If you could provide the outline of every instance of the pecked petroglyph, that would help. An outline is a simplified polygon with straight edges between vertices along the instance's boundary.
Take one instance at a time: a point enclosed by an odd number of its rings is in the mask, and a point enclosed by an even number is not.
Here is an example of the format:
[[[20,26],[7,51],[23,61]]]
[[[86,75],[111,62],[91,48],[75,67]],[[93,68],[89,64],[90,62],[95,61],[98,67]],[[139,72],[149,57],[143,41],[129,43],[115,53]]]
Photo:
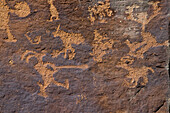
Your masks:
[[[154,39],[156,38],[152,36],[151,33],[147,32],[142,32],[141,35],[142,33],[143,41],[140,43],[130,43],[129,39],[128,41],[127,39],[125,43],[129,46],[130,50],[131,51],[127,54],[133,56],[137,58],[141,58],[145,57],[142,55],[151,48],[159,46],[163,46],[164,45],[166,46],[168,43],[168,41],[166,41],[163,43],[157,43],[156,39]]]
[[[53,69],[48,69],[47,66],[47,64],[45,65],[42,60],[42,58],[47,54],[43,53],[37,53],[33,51],[29,51],[27,50],[22,56],[22,60],[24,60],[28,63],[29,63],[29,59],[33,57],[36,57],[38,61],[38,62],[34,67],[41,75],[44,82],[43,84],[39,83],[38,84],[40,88],[40,92],[39,95],[46,97],[47,97],[47,95],[45,91],[46,91],[45,89],[52,83],[56,85],[56,86],[60,86],[67,89],[69,88],[69,83],[67,79],[65,82],[66,83],[60,83],[54,80],[53,75],[55,73],[59,71],[56,69],[54,64],[52,64],[48,63],[48,67],[49,66]]]
[[[8,24],[9,23],[10,15],[9,13],[15,13],[17,16],[22,17],[26,17],[29,13],[30,15],[30,9],[27,3],[25,2],[21,2],[16,4],[15,6],[15,10],[11,10],[8,6],[5,0],[1,0],[0,3],[0,29],[2,29],[6,30],[7,35],[8,37],[9,38],[4,41],[9,42],[15,42],[17,41],[10,31],[10,28]]]
[[[58,66],[55,66],[55,64],[49,63],[44,63],[42,59],[46,56],[46,55],[45,51],[44,53],[39,53],[32,51],[26,50],[26,52],[22,55],[21,60],[23,60],[27,62],[25,63],[29,63],[29,59],[33,57],[37,58],[38,62],[34,67],[37,71],[37,73],[38,71],[40,75],[41,74],[43,82],[43,84],[39,82],[36,84],[38,84],[40,88],[40,92],[39,95],[45,97],[49,96],[46,93],[46,88],[51,84],[55,84],[57,86],[64,87],[62,88],[69,89],[69,81],[67,78],[64,83],[57,82],[54,78],[53,75],[59,71],[61,69],[70,69],[75,68],[84,70],[88,68],[88,65],[84,64],[85,65],[80,65],[76,66],[76,65]]]
[[[69,89],[69,81],[67,78],[64,83],[57,82],[54,78],[53,75],[59,71],[61,69],[80,69],[84,70],[90,67],[86,64],[80,65],[71,65],[55,66],[55,64],[49,63],[44,63],[42,58],[46,56],[46,52],[36,53],[38,52],[26,50],[24,54],[22,56],[21,60],[23,60],[27,62],[25,63],[29,63],[29,59],[33,57],[37,58],[38,63],[34,66],[34,69],[41,74],[43,82],[43,84],[39,82],[36,84],[38,84],[40,88],[40,93],[38,94],[44,97],[45,97],[49,96],[46,94],[46,89],[50,84],[54,84],[57,86],[64,87],[62,88]],[[65,47],[62,51],[58,51],[51,54],[53,58],[57,57],[59,54],[64,53],[64,58],[68,57],[70,61],[72,59],[73,59],[76,53],[75,54],[75,50],[72,46],[72,44],[80,44],[84,42],[84,39],[82,35],[80,34],[71,33],[67,33],[59,29],[60,28],[60,24],[55,32],[53,32],[54,37],[59,36],[63,42],[63,43]],[[29,41],[32,44],[39,44],[41,41],[41,36],[36,36],[34,40],[26,34],[25,35],[25,36]],[[67,51],[71,51],[70,53]]]
[[[127,13],[128,15],[127,19],[130,20],[135,21],[141,24],[142,26],[142,30],[144,33],[145,27],[154,17],[155,17],[159,14],[161,14],[160,10],[162,9],[158,7],[158,3],[161,3],[157,1],[158,2],[150,2],[147,4],[152,5],[153,9],[153,13],[149,18],[147,12],[143,12],[135,14],[133,12],[135,8],[139,8],[141,6],[135,5],[129,6],[127,7],[127,11],[125,11],[126,15]],[[136,15],[137,18],[135,18]]]
[[[55,1],[53,0],[48,0],[48,2],[50,5],[50,10],[51,16],[49,21],[58,20],[59,20],[59,14],[56,8],[53,3]]]
[[[110,0],[105,0],[105,2],[100,1],[99,0],[97,5],[96,3],[93,7],[89,7],[88,10],[90,14],[89,13],[89,17],[88,17],[92,24],[93,24],[95,20],[99,19],[100,21],[100,23],[106,23],[105,17],[107,16],[110,17],[113,15],[113,11],[111,10],[110,9]]]
[[[94,61],[101,62],[102,62],[102,59],[104,55],[108,53],[107,50],[111,49],[114,42],[114,40],[110,39],[106,36],[105,38],[105,36],[101,36],[96,29],[94,32],[95,35],[93,45],[92,43],[93,48],[93,52],[91,54],[93,57]]]
[[[20,3],[16,3],[15,7],[14,5],[15,9],[16,10],[11,10],[12,13],[14,13],[20,17],[25,17],[29,15],[30,13],[30,9],[27,3],[25,2],[18,2]]]
[[[29,37],[26,33],[25,36],[29,41],[31,44],[39,44],[41,41],[41,36],[36,36],[33,41],[31,38],[32,37]]]
[[[73,68],[77,69],[75,68],[84,70],[90,67],[86,64],[83,65],[77,65],[79,66],[74,65],[64,66],[57,66],[54,68],[59,69],[68,69],[71,68],[69,69]]]
[[[141,85],[146,85],[146,84],[148,81],[147,75],[149,70],[153,72],[151,73],[154,73],[154,70],[150,67],[143,66],[139,68],[128,66],[130,65],[134,62],[134,58],[130,56],[126,56],[122,57],[116,66],[116,67],[120,67],[125,69],[129,71],[129,73],[125,76],[130,79],[131,79],[130,82],[129,82],[125,80],[124,86],[125,85],[133,88],[134,86],[135,88],[140,77],[141,78],[142,76],[143,80],[143,84],[142,82]]]
[[[82,94],[78,95],[77,94],[76,103],[77,104],[78,104],[82,101],[87,99],[86,95]]]
[[[163,43],[157,43],[157,42],[154,36],[152,36],[152,34],[148,32],[145,32],[145,26],[155,17],[159,14],[161,14],[161,12],[158,12],[162,9],[158,8],[158,3],[160,2],[150,2],[149,5],[152,5],[153,10],[154,10],[152,15],[149,18],[147,12],[143,12],[135,14],[137,15],[137,19],[132,15],[134,15],[133,12],[134,8],[138,8],[140,7],[136,5],[128,6],[127,9],[128,9],[125,13],[129,14],[129,16],[127,18],[128,20],[135,21],[141,24],[141,29],[142,29],[141,33],[143,40],[142,42],[136,42],[132,43],[128,40],[125,42],[128,46],[130,49],[129,53],[125,56],[121,58],[119,63],[118,63],[117,67],[120,67],[125,69],[129,71],[129,73],[127,76],[127,78],[131,78],[132,79],[130,82],[130,83],[126,81],[126,85],[127,85],[130,87],[136,87],[138,81],[141,76],[144,80],[143,86],[144,84],[145,86],[148,81],[147,75],[148,70],[150,70],[153,72],[154,72],[152,68],[144,66],[139,68],[133,68],[128,65],[133,63],[134,59],[131,59],[135,57],[139,59],[144,57],[143,54],[151,48],[159,46],[166,46],[168,45],[168,41],[166,41]]]
[[[130,20],[135,21],[139,23],[141,23],[142,27],[141,25],[142,29],[141,34],[143,38],[143,41],[140,43],[130,43],[128,39],[126,42],[126,44],[129,46],[130,50],[129,54],[127,54],[138,58],[143,58],[143,53],[145,53],[149,48],[154,47],[166,45],[165,46],[168,44],[168,41],[165,42],[160,44],[159,42],[158,44],[154,36],[152,36],[152,34],[148,32],[145,32],[145,26],[155,17],[159,14],[161,14],[161,12],[158,12],[162,9],[157,7],[159,2],[149,2],[150,6],[151,4],[153,8],[153,13],[149,18],[147,12],[137,13],[137,15],[138,19],[136,19],[132,16],[134,15],[133,12],[134,8],[139,8],[139,6],[135,5],[129,6],[127,7],[128,11],[125,13],[129,14],[128,18],[126,19]]]
[[[54,57],[57,57],[59,54],[64,53],[64,58],[67,58],[67,54],[70,61],[71,60],[75,57],[76,52],[75,54],[75,50],[72,46],[72,44],[74,44],[78,45],[84,42],[85,40],[81,34],[72,33],[68,33],[63,31],[59,29],[60,27],[60,25],[59,25],[56,31],[57,32],[53,32],[54,37],[58,37],[56,36],[60,37],[63,42],[65,48],[61,51],[55,51],[54,54],[55,54]]]

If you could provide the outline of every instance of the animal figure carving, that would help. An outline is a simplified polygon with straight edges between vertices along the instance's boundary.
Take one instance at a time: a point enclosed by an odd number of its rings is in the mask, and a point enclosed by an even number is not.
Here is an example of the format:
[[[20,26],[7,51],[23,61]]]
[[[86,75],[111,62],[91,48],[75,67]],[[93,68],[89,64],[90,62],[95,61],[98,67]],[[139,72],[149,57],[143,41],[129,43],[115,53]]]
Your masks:
[[[127,75],[126,74],[126,78],[132,79],[129,81],[129,82],[125,80],[124,85],[132,88],[137,86],[137,85],[139,78],[143,78],[143,83],[142,81],[141,85],[146,85],[146,84],[148,81],[147,75],[149,70],[153,73],[154,73],[154,70],[150,67],[143,66],[141,67],[132,67],[131,65],[133,64],[134,60],[135,59],[131,56],[125,56],[123,57],[122,57],[116,66],[116,67],[120,67],[126,69],[128,71],[129,71]]]
[[[117,67],[120,67],[125,69],[129,71],[129,73],[127,76],[127,78],[131,78],[132,79],[130,82],[130,83],[126,81],[126,84],[130,87],[136,87],[138,81],[140,77],[142,77],[144,81],[143,84],[144,86],[148,82],[147,73],[148,75],[148,70],[150,70],[153,72],[154,72],[152,68],[150,67],[143,66],[139,68],[134,68],[130,66],[134,61],[133,57],[134,58],[140,59],[139,58],[143,59],[143,54],[151,48],[154,47],[162,46],[166,46],[168,45],[168,41],[166,41],[163,43],[158,43],[155,38],[151,33],[145,31],[145,26],[155,17],[159,14],[161,14],[160,10],[162,9],[157,7],[159,2],[149,2],[149,5],[152,5],[153,10],[153,14],[148,17],[148,16],[147,12],[145,12],[137,13],[137,19],[135,18],[133,12],[135,8],[139,8],[139,6],[137,5],[128,6],[127,9],[126,14],[129,14],[127,18],[128,20],[135,21],[141,24],[141,29],[142,29],[141,33],[143,40],[143,41],[139,43],[140,42],[134,42],[132,43],[128,40],[125,41],[125,42],[128,46],[130,50],[128,54],[120,59],[119,64],[118,62]]]
[[[90,54],[94,56],[93,59],[93,60],[98,62],[102,62],[102,59],[104,55],[108,53],[108,50],[112,49],[112,46],[115,41],[116,40],[110,39],[106,36],[106,37],[99,34],[97,30],[94,31],[95,36],[93,44],[92,43],[93,48],[93,52]]]
[[[8,6],[6,2],[6,0],[0,0],[0,29],[2,29],[6,30],[6,31],[8,38],[4,41],[9,42],[15,42],[17,41],[13,35],[12,34],[10,30],[10,28],[8,24],[9,24],[10,14],[8,13],[14,13],[20,17],[26,17],[29,13],[30,15],[30,9],[27,3],[25,2],[21,2],[16,4],[15,7],[16,10],[11,10]]]
[[[147,12],[145,12],[137,13],[137,15],[138,19],[134,18],[133,13],[133,12],[135,8],[139,8],[139,6],[137,5],[128,6],[127,9],[126,14],[128,14],[130,15],[126,18],[129,20],[135,21],[141,24],[141,28],[142,28],[141,34],[143,38],[143,41],[140,43],[130,43],[130,41],[128,40],[125,42],[129,47],[131,49],[129,53],[127,54],[130,55],[131,55],[138,58],[143,58],[143,53],[145,53],[149,48],[154,47],[166,45],[168,44],[168,41],[166,41],[163,43],[157,43],[157,42],[154,36],[152,36],[152,34],[148,32],[145,32],[145,26],[155,17],[159,14],[161,14],[160,10],[162,9],[157,7],[159,2],[149,2],[149,5],[152,5],[153,11],[153,13],[149,18]]]
[[[160,10],[162,9],[158,7],[158,4],[161,2],[158,1],[156,2],[149,2],[148,4],[152,6],[153,10],[153,12],[151,16],[149,18],[147,12],[143,12],[135,14],[137,15],[137,19],[135,18],[133,12],[135,8],[139,8],[141,6],[135,5],[129,6],[127,7],[127,11],[125,13],[130,15],[126,18],[129,20],[132,20],[137,22],[141,24],[142,24],[142,31],[146,30],[145,29],[145,26],[155,17],[159,14],[161,14]]]
[[[51,84],[55,84],[57,86],[64,87],[62,88],[69,89],[69,81],[67,78],[64,83],[62,83],[58,82],[54,79],[53,74],[57,73],[60,69],[65,69],[76,68],[81,69],[83,70],[88,68],[88,65],[73,66],[67,65],[69,66],[55,66],[55,64],[49,63],[44,63],[43,61],[43,57],[47,56],[46,55],[46,53],[39,53],[32,51],[26,50],[26,51],[22,56],[21,60],[25,60],[28,64],[29,63],[29,59],[33,57],[37,58],[38,62],[34,67],[39,74],[41,74],[42,78],[43,82],[44,80],[43,84],[39,82],[36,84],[38,84],[40,88],[40,92],[39,95],[45,97],[49,96],[46,93],[46,88]]]
[[[76,44],[77,45],[82,44],[85,40],[81,34],[71,33],[64,32],[64,31],[59,29],[60,27],[60,25],[59,25],[56,31],[57,32],[53,32],[54,37],[58,37],[56,36],[60,37],[63,42],[64,46],[64,49],[58,53],[56,53],[57,56],[62,53],[64,53],[64,58],[67,58],[67,53],[68,55],[69,60],[73,59],[75,55],[75,50],[72,46],[72,44]]]

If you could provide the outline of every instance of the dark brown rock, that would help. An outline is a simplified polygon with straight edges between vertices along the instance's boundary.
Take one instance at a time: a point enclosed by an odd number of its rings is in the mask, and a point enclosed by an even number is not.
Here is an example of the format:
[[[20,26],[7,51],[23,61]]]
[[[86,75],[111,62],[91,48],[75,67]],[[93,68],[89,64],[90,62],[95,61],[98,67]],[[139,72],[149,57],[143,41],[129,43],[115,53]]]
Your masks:
[[[148,0],[136,1],[132,0],[128,1],[104,0],[1,0],[0,3],[0,113],[168,113],[168,35],[168,27],[169,25],[167,0]]]

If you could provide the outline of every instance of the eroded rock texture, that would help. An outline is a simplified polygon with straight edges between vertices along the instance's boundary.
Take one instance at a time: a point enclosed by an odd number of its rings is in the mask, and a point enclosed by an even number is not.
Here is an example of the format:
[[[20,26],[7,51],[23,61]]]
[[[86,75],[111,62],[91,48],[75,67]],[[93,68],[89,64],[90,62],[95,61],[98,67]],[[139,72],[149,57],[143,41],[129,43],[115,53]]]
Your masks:
[[[0,113],[167,113],[168,111],[168,58],[168,27],[169,23],[168,16],[168,0],[0,0]]]

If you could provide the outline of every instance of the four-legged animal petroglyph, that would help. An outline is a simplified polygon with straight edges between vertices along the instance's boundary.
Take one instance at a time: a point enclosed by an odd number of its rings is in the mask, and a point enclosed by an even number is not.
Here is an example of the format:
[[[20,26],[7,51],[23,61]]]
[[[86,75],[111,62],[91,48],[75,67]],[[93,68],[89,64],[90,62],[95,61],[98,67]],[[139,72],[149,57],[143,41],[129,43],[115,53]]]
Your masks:
[[[67,53],[68,55],[68,57],[70,60],[74,58],[75,56],[75,50],[72,46],[72,44],[74,44],[78,45],[84,42],[85,40],[81,34],[72,33],[68,33],[59,29],[60,27],[60,25],[59,25],[56,31],[57,32],[53,32],[54,37],[59,36],[63,42],[64,46],[64,49],[58,53],[56,53],[56,54],[55,58],[56,57],[61,53],[65,53],[64,56],[64,58],[67,58]],[[70,52],[70,53],[67,52],[71,51]]]
[[[26,17],[29,13],[30,15],[30,9],[27,3],[25,2],[21,2],[16,4],[15,7],[16,10],[11,10],[8,6],[6,2],[6,0],[1,0],[0,3],[0,29],[2,29],[6,30],[7,35],[8,37],[9,38],[4,41],[9,42],[15,42],[17,41],[10,31],[10,28],[8,24],[9,24],[10,17],[10,13],[9,15],[10,11],[12,13],[14,13],[20,17]]]
[[[154,47],[166,45],[168,44],[168,41],[164,41],[166,42],[160,44],[159,42],[158,44],[154,36],[152,36],[152,34],[148,32],[145,32],[145,26],[155,17],[159,14],[161,14],[160,10],[162,9],[157,7],[159,2],[149,2],[149,5],[152,5],[153,9],[153,13],[149,18],[147,12],[145,12],[137,13],[137,18],[139,19],[134,18],[133,10],[136,8],[139,8],[139,6],[137,5],[128,6],[127,8],[128,10],[124,13],[129,14],[129,15],[127,19],[130,20],[135,21],[141,24],[141,28],[142,28],[141,34],[143,38],[143,41],[140,43],[130,43],[128,39],[126,42],[126,43],[129,47],[131,49],[128,55],[131,55],[138,58],[143,58],[143,53],[145,53],[149,48]]]
[[[43,84],[39,82],[36,84],[38,84],[40,88],[40,93],[38,94],[44,97],[47,97],[46,90],[47,87],[51,84],[56,84],[54,85],[62,87],[68,89],[69,89],[69,81],[67,78],[64,83],[57,82],[54,78],[53,75],[59,71],[61,69],[70,69],[75,68],[84,70],[88,68],[88,65],[84,64],[86,65],[73,66],[75,65],[59,66],[55,66],[55,64],[49,63],[44,63],[42,59],[46,56],[46,53],[39,53],[32,51],[26,50],[26,52],[22,55],[21,60],[25,60],[28,64],[29,63],[29,59],[33,57],[37,58],[38,62],[34,67],[37,71],[37,73],[38,71],[40,75],[41,74],[43,82],[44,80]]]
[[[134,62],[134,58],[130,56],[125,56],[123,57],[122,57],[116,66],[116,67],[120,67],[125,69],[129,71],[129,73],[125,76],[130,79],[131,79],[130,82],[129,82],[125,80],[123,81],[125,81],[124,85],[125,85],[132,88],[137,86],[137,81],[138,83],[139,78],[143,78],[143,83],[142,81],[141,85],[146,85],[146,84],[148,81],[147,75],[149,70],[153,71],[151,72],[154,73],[154,70],[150,67],[143,66],[138,68],[136,67],[131,67],[130,65]]]
[[[155,17],[159,14],[161,14],[160,10],[162,9],[157,7],[159,2],[149,2],[149,5],[152,5],[153,11],[153,13],[149,18],[147,12],[145,12],[137,13],[137,18],[138,19],[134,18],[134,14],[133,12],[135,8],[139,8],[139,6],[137,5],[128,6],[127,9],[126,14],[129,14],[127,18],[128,20],[135,21],[141,24],[141,29],[142,29],[141,33],[143,40],[142,42],[136,42],[130,43],[129,39],[128,41],[127,39],[125,43],[129,46],[130,50],[128,54],[120,59],[120,61],[117,66],[125,69],[129,71],[129,73],[127,76],[127,78],[131,78],[132,79],[129,84],[128,81],[126,84],[130,87],[136,87],[138,81],[141,76],[144,80],[143,86],[144,84],[145,86],[148,81],[147,75],[148,70],[150,70],[153,72],[154,72],[152,68],[144,66],[139,68],[133,68],[129,66],[134,60],[133,57],[139,58],[143,58],[144,57],[143,54],[151,48],[159,46],[166,46],[168,45],[168,41],[166,41],[163,43],[158,43],[155,38],[151,33],[147,32],[145,32],[145,26]]]

